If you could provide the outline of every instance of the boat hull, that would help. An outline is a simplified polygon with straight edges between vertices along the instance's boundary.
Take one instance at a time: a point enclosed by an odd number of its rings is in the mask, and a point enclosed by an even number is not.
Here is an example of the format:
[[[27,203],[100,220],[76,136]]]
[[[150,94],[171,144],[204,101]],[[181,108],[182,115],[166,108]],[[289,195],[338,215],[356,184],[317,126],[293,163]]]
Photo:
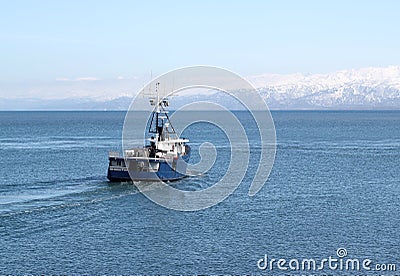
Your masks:
[[[157,166],[159,170],[155,171],[140,171],[132,170],[128,171],[128,167],[123,165],[121,166],[111,166],[112,161],[120,162],[121,164],[125,164],[125,159],[122,157],[110,157],[110,164],[108,168],[107,178],[112,182],[139,181],[173,181],[181,179],[187,176],[186,172],[187,164],[189,160],[189,154],[176,159],[171,164],[164,160],[151,160],[149,161],[152,166]]]

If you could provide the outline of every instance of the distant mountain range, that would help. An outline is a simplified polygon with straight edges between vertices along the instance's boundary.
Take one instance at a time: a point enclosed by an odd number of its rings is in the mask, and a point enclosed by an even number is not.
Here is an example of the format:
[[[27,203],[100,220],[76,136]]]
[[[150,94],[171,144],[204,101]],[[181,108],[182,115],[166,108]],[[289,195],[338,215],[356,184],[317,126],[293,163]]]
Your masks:
[[[285,75],[271,74],[266,74],[255,76],[251,76],[247,78],[256,88],[271,109],[400,109],[400,66],[392,66],[384,68],[365,68],[357,70],[344,70],[329,74],[314,74],[310,75],[296,74]],[[133,98],[124,96],[109,100],[97,100],[90,98],[50,99],[52,100],[30,98],[8,99],[0,99],[0,110],[127,110]],[[222,103],[229,108],[234,109],[240,108],[235,101],[219,92],[177,97],[173,106],[177,107],[189,101],[200,100],[211,100],[218,103]]]
[[[132,100],[132,97],[119,97],[112,100],[96,100],[89,98],[78,98],[56,99],[39,99],[35,98],[19,99],[0,99],[0,110],[127,110]]]
[[[357,70],[344,70],[329,74],[302,75],[302,74],[285,75],[267,74],[248,78],[258,89],[260,93],[271,108],[308,108],[313,109],[317,108],[328,109],[344,108],[367,109],[400,109],[400,66],[391,66],[384,68],[365,68]]]

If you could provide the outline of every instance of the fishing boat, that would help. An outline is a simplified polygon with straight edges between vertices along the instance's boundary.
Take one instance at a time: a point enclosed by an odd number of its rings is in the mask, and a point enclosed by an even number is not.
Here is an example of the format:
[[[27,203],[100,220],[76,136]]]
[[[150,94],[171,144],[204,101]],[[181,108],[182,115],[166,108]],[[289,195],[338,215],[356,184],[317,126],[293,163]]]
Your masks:
[[[150,117],[147,129],[147,138],[143,147],[132,148],[125,150],[124,156],[120,156],[118,152],[109,152],[109,162],[107,178],[112,182],[117,181],[172,181],[181,179],[187,176],[186,172],[187,166],[190,156],[190,146],[187,144],[190,140],[178,137],[173,127],[169,118],[167,109],[170,101],[166,98],[160,98],[158,92],[159,83],[156,84],[156,96],[150,98],[150,104],[154,107]]]

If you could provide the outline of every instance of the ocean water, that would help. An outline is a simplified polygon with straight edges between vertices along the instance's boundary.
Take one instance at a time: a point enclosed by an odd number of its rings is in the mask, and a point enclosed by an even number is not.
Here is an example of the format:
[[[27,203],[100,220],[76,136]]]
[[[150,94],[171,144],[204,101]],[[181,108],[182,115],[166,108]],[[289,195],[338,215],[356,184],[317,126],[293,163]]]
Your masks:
[[[121,140],[124,112],[0,112],[0,274],[203,274],[332,275],[377,274],[375,264],[396,265],[396,271],[379,271],[383,275],[400,274],[400,111],[274,111],[272,115],[275,123],[277,139],[277,149],[275,163],[269,178],[261,191],[252,198],[247,195],[260,154],[255,128],[243,111],[234,113],[246,126],[250,139],[252,158],[246,175],[237,190],[224,201],[210,208],[195,212],[184,212],[169,210],[154,203],[143,195],[131,183],[111,183],[106,180],[108,150],[121,150]],[[210,172],[172,183],[174,187],[184,190],[200,190],[206,188],[225,173],[231,152],[225,135],[213,126],[199,123],[186,131],[185,136],[191,139],[194,163],[199,160],[198,147],[204,141],[214,142],[219,156]],[[370,259],[372,270],[352,270],[324,268],[320,270],[280,270],[277,265],[260,270],[265,255],[270,259],[315,259],[334,257],[345,261],[349,258]],[[337,249],[347,250],[347,256],[339,258]]]

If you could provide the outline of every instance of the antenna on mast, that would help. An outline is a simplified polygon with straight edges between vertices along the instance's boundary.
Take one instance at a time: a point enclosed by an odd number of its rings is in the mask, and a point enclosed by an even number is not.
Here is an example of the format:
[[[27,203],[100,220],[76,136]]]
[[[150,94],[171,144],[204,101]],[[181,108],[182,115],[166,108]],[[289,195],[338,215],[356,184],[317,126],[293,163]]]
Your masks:
[[[160,82],[157,82],[156,85],[156,90],[155,88],[156,94],[156,100],[157,108],[156,110],[158,114],[160,111],[160,105],[159,92],[159,88]]]

